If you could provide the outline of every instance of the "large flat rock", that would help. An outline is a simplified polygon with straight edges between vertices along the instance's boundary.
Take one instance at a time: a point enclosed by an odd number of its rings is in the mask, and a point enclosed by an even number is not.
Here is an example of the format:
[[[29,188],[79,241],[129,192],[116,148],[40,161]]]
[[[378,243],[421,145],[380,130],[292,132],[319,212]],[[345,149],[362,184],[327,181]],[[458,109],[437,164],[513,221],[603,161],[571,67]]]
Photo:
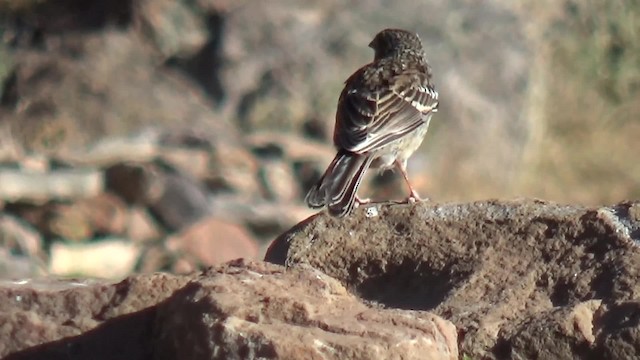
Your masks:
[[[292,269],[262,262],[235,261],[188,277],[163,274],[133,276],[117,284],[85,280],[76,282],[47,280],[0,283],[0,358],[9,359],[303,359],[458,359],[456,329],[451,323],[428,312],[381,308],[365,304],[337,281],[315,269],[303,266]]]
[[[266,261],[293,266],[301,264],[309,265],[337,279],[359,296],[390,308],[431,311],[453,322],[459,330],[460,353],[476,358],[551,358],[558,359],[639,357],[640,340],[638,300],[640,293],[640,202],[628,202],[609,207],[593,208],[557,204],[534,200],[487,201],[464,204],[417,203],[412,205],[380,204],[358,208],[351,217],[336,219],[322,213],[309,218],[275,240],[266,255]]]
[[[230,265],[208,272],[176,293],[167,303],[160,307],[156,330],[156,359],[402,359],[457,359],[456,331],[452,324],[427,312],[374,308],[367,306],[349,292],[337,281],[314,269],[301,267],[286,270],[266,263],[254,263],[247,266]]]

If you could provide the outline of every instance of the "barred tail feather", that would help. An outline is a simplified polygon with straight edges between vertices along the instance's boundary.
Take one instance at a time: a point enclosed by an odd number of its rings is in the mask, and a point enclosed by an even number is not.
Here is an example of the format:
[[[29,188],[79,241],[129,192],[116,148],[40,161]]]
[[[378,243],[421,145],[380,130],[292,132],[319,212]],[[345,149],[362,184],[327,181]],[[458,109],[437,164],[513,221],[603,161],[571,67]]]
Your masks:
[[[328,167],[325,173],[315,186],[309,191],[305,199],[308,205],[313,208],[319,208],[327,205],[329,212],[332,216],[341,217],[345,216],[350,213],[355,204],[356,194],[359,186],[363,178],[373,159],[370,156],[360,155],[344,151],[340,151]]]

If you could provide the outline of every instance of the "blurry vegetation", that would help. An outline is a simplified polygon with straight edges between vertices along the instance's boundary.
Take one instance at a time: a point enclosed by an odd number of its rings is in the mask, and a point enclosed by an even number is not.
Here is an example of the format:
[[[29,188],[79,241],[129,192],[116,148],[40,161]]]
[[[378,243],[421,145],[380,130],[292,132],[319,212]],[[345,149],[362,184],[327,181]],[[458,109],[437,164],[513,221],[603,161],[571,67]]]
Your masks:
[[[442,97],[442,108],[427,139],[422,166],[437,167],[423,183],[437,200],[465,200],[492,197],[531,196],[564,202],[610,203],[640,195],[640,0],[496,0],[478,5],[476,1],[426,2],[407,0],[404,7],[397,5],[393,12],[381,11],[383,6],[373,1],[356,2],[346,12],[336,3],[309,2],[290,10],[287,1],[253,9],[260,14],[250,26],[235,26],[231,13],[225,23],[231,44],[241,50],[216,73],[215,77],[233,74],[233,83],[226,83],[225,96],[236,96],[237,102],[227,101],[230,107],[216,116],[229,116],[244,131],[273,130],[299,132],[305,125],[317,122],[315,134],[331,134],[335,105],[345,77],[371,57],[370,50],[363,45],[381,24],[421,29],[438,69],[436,78]],[[82,90],[85,75],[81,74],[43,99],[68,92],[74,95],[56,98],[61,120],[67,116],[86,125],[86,117],[106,121],[111,130],[124,118],[127,130],[133,119],[153,119],[154,125],[171,121],[187,111],[170,104],[172,93],[154,103],[159,85],[153,84],[154,91],[124,85],[115,92],[113,77],[129,79],[128,69],[143,69],[156,61],[139,45],[134,25],[130,33],[108,34],[109,44],[122,44],[121,51],[105,51],[110,57],[87,53],[84,60],[92,66],[106,59],[102,78],[87,77],[101,85],[97,95]],[[14,35],[3,28],[3,17],[40,11],[56,19],[55,28],[68,24],[47,12],[42,5],[57,3],[49,0],[0,0],[0,83],[7,85],[20,58],[12,58],[7,39]],[[175,35],[187,32],[181,19],[161,6],[150,6],[149,24],[158,24],[157,34],[174,45]],[[104,25],[108,19],[121,19],[125,2],[103,2],[112,15],[102,15],[102,6],[89,7],[91,16],[69,16],[68,23],[86,19]],[[500,53],[501,47],[510,51],[531,54],[531,70],[527,78],[527,65],[507,67],[508,52]],[[506,42],[504,33],[521,27],[528,39],[521,49]],[[27,135],[48,147],[66,134],[54,126],[41,137]],[[204,65],[195,74],[194,79],[210,76],[211,59],[205,57]],[[165,105],[172,110],[139,116],[158,106],[148,103]],[[83,1],[70,1],[81,15],[86,13]],[[508,10],[509,23],[500,13],[485,10],[494,7]],[[291,24],[271,28],[278,15]],[[180,19],[166,32],[164,19]],[[103,131],[96,125],[80,126],[88,131]],[[520,101],[525,87],[528,91],[524,107]],[[257,61],[242,51],[259,53]],[[35,123],[16,118],[20,126]],[[127,55],[127,62],[109,59]],[[129,106],[123,106],[129,98],[137,99]],[[46,114],[46,106],[32,107]],[[141,94],[135,97],[123,95],[132,92]],[[37,27],[29,23],[24,32]],[[66,7],[54,14],[66,13]],[[103,104],[108,111],[97,110]]]
[[[533,97],[530,113],[534,121],[541,121],[538,139],[531,148],[530,161],[525,165],[518,189],[520,193],[562,201],[577,201],[591,204],[615,202],[627,198],[640,198],[640,2],[632,0],[618,1],[565,1],[557,11],[549,16],[550,3],[542,2],[529,8],[530,24],[538,63],[531,75],[531,88],[539,94]],[[543,89],[535,90],[536,85]]]

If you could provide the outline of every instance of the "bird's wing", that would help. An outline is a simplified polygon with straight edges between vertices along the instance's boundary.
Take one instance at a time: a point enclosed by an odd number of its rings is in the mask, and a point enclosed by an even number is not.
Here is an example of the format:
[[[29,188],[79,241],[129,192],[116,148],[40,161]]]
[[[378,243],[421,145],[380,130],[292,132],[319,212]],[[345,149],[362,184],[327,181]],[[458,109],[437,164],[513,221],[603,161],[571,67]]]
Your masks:
[[[404,136],[414,130],[425,122],[426,117],[429,113],[437,111],[438,101],[438,95],[434,88],[430,85],[426,74],[421,72],[414,72],[394,76],[387,84],[371,88],[354,86],[350,87],[348,82],[339,100],[334,137],[334,141],[339,147],[351,152],[362,154],[378,149]]]

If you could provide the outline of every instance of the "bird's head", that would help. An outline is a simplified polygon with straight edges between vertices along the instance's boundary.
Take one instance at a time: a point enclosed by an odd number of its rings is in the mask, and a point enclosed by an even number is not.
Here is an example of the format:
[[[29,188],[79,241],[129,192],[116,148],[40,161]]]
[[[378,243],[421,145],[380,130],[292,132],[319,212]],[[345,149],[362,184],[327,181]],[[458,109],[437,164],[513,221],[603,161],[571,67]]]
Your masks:
[[[397,29],[386,29],[379,32],[370,43],[369,45],[375,52],[375,61],[384,58],[403,56],[408,53],[419,56],[423,53],[422,43],[417,34],[405,30]]]

